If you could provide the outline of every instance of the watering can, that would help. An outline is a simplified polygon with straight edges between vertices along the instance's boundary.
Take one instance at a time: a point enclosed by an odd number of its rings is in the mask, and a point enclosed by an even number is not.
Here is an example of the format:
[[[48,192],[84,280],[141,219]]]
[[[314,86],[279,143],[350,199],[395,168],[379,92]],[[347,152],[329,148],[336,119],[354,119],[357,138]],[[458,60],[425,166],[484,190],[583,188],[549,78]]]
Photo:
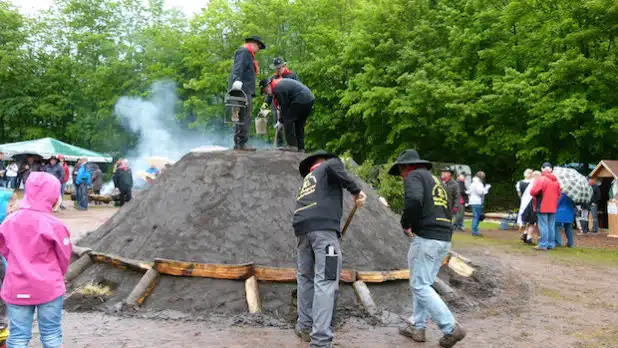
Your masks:
[[[226,109],[231,112],[226,112],[225,123],[241,124],[244,122],[240,122],[240,113],[245,111],[248,105],[248,100],[247,96],[245,92],[241,90],[229,90],[226,94],[224,98]]]

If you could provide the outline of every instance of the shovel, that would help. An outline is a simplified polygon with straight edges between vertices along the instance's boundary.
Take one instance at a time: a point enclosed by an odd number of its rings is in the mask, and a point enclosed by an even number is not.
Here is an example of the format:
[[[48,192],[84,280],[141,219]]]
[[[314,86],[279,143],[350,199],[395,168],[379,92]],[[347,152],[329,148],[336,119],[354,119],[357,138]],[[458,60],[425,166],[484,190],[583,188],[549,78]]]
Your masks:
[[[355,204],[349,215],[343,228],[341,232],[341,239],[344,236],[348,228],[351,223],[354,216],[357,210],[357,208],[356,204]]]

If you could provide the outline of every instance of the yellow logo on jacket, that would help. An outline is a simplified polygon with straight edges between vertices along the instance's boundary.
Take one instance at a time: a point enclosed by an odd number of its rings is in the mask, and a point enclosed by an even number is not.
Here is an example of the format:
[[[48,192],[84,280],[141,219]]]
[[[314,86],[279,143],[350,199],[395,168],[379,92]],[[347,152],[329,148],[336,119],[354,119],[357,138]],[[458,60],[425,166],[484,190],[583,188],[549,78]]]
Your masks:
[[[448,211],[448,196],[446,191],[444,187],[440,181],[436,176],[432,176],[433,179],[435,184],[432,190],[432,194],[435,206],[439,206],[444,208]]]
[[[315,192],[317,183],[317,178],[316,180],[315,176],[311,173],[304,178],[303,185],[300,190],[297,199],[298,200],[302,199],[302,198]]]

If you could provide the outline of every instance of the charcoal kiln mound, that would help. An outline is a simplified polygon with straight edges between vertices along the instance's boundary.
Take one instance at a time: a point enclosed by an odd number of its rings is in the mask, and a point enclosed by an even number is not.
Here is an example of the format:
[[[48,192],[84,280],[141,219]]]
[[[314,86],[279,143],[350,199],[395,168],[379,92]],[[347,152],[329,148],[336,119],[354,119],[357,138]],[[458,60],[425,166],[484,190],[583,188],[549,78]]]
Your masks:
[[[107,253],[129,259],[152,262],[155,258],[209,264],[252,264],[273,267],[295,267],[295,250],[296,240],[291,224],[298,191],[302,183],[297,167],[305,154],[261,150],[254,153],[222,152],[188,154],[161,175],[148,190],[122,208],[105,224],[82,239],[78,244],[101,253]],[[409,240],[402,234],[398,216],[380,202],[371,188],[362,182],[363,189],[368,195],[366,206],[358,210],[342,242],[343,268],[358,271],[383,271],[407,269],[407,255]],[[182,276],[161,276],[142,306],[144,310],[170,310],[197,316],[212,315],[239,315],[247,312],[245,281]],[[80,274],[70,283],[73,290],[97,280],[119,284],[107,301],[99,306],[107,308],[127,297],[142,275],[97,263]],[[294,283],[268,282],[260,281],[259,288],[264,312],[287,321],[295,320]],[[406,313],[411,310],[410,292],[407,281],[399,280],[370,287],[379,308]],[[342,284],[337,310],[346,315],[357,315],[359,307],[353,288]],[[352,196],[344,193],[344,221],[353,206]]]

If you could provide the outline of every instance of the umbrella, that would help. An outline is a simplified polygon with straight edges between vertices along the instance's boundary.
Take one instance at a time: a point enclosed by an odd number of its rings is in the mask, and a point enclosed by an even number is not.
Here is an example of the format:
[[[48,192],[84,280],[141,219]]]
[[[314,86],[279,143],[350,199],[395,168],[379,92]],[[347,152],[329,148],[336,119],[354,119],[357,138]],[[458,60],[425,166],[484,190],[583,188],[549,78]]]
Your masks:
[[[167,158],[158,156],[151,156],[146,159],[146,163],[147,162],[149,166],[154,167],[158,169],[160,169],[164,168],[166,164],[170,164],[171,166],[175,162]]]
[[[561,186],[561,192],[565,194],[577,204],[589,204],[592,197],[592,188],[589,186],[587,178],[572,168],[554,167],[553,173],[557,178]]]
[[[153,180],[156,178],[155,176],[144,171],[138,171],[136,174],[137,177],[142,179],[145,180]]]

